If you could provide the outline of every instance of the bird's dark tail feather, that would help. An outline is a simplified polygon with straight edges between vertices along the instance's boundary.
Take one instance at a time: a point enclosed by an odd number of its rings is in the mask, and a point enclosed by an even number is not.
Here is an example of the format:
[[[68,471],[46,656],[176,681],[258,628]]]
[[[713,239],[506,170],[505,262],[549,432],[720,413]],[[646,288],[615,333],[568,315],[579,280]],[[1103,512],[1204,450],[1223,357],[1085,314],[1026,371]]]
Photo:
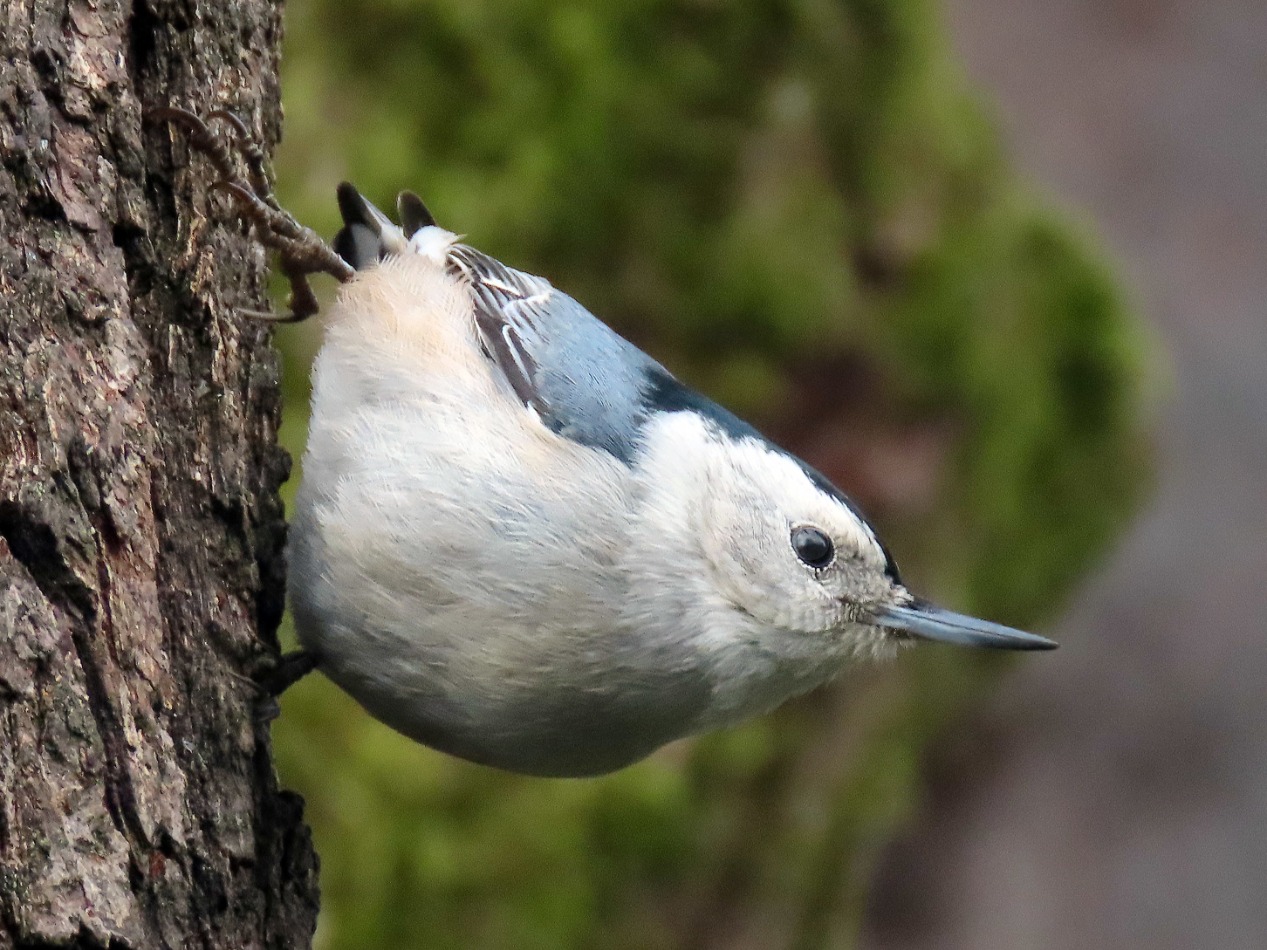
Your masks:
[[[345,182],[338,186],[337,199],[344,226],[336,235],[332,243],[334,251],[356,270],[374,265],[389,255],[403,253],[409,240],[418,229],[436,224],[434,218],[418,196],[410,191],[401,192],[397,201],[397,211],[403,226],[397,226],[384,213],[363,197],[352,184]]]

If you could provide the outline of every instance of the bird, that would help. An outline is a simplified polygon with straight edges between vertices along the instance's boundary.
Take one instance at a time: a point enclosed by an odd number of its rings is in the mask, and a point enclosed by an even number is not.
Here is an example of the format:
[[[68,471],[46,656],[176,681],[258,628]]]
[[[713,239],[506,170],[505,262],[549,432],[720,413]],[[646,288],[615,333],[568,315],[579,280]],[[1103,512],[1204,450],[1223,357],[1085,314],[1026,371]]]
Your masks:
[[[280,209],[257,174],[244,178],[206,146],[212,131],[189,112],[167,109],[159,116],[180,125],[221,170],[221,182],[297,284],[293,320],[318,309],[303,279],[322,270],[342,281],[335,301],[321,313],[323,339],[313,365],[310,426],[289,537],[288,592],[301,651],[284,659],[286,683],[315,666],[388,727],[441,752],[511,772],[548,777],[600,776],[637,762],[671,741],[736,725],[833,679],[854,662],[890,657],[915,640],[1014,650],[1052,649],[1050,639],[940,608],[909,591],[890,552],[858,505],[817,470],[675,376],[544,278],[507,266],[439,225],[416,194],[399,195],[396,224],[347,182],[336,189],[343,227],[329,245]],[[226,120],[245,141],[245,126]]]

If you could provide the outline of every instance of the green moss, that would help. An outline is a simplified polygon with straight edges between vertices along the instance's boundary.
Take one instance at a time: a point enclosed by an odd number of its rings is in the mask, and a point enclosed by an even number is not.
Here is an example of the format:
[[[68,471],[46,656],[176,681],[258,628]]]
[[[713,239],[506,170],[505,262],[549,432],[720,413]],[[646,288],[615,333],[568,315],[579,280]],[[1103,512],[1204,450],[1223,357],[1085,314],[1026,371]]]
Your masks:
[[[545,274],[689,379],[778,432],[807,432],[842,407],[877,427],[932,426],[948,442],[931,501],[879,510],[909,577],[957,606],[1018,623],[1053,615],[1072,584],[1102,553],[1131,510],[1147,469],[1140,399],[1144,346],[1094,242],[1020,187],[999,153],[992,127],[947,54],[934,6],[924,0],[761,0],[733,4],[664,0],[613,3],[315,0],[288,9],[284,86],[288,122],[277,174],[287,206],[327,234],[337,226],[332,186],[347,177],[385,206],[400,187],[419,191],[438,218],[513,264]],[[501,775],[416,747],[374,723],[318,677],[287,694],[276,732],[283,777],[305,795],[323,863],[323,947],[673,947],[698,929],[756,920],[777,946],[838,946],[852,939],[873,855],[918,800],[921,752],[950,717],[987,691],[1003,666],[933,649],[743,728],[673,749],[608,779],[560,783]],[[301,328],[282,337],[291,355],[284,439],[300,451],[306,395],[302,364],[313,343]],[[831,476],[867,488],[815,441]],[[841,396],[804,390],[838,379]],[[838,367],[864,367],[860,383]]]

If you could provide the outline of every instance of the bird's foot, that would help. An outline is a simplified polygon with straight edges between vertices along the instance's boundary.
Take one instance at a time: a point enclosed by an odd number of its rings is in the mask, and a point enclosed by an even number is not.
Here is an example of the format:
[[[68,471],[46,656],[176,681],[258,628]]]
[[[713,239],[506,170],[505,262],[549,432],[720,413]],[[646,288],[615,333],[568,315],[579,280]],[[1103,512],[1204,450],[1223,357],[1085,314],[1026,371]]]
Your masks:
[[[299,649],[271,659],[266,667],[254,675],[253,679],[257,686],[269,697],[277,697],[296,682],[317,668],[319,660],[316,654],[310,651]]]
[[[242,310],[245,315],[280,323],[299,322],[319,312],[318,302],[307,278],[314,273],[326,273],[341,281],[348,281],[355,272],[317,233],[299,223],[277,203],[267,180],[264,154],[244,122],[232,112],[220,109],[210,112],[205,121],[187,110],[171,107],[162,107],[149,111],[149,119],[178,125],[185,131],[190,147],[206,156],[220,176],[210,187],[230,195],[243,218],[252,224],[261,243],[278,253],[281,269],[291,286],[290,313],[281,315]],[[224,123],[230,130],[226,140],[208,123]],[[241,158],[246,171],[244,176],[238,169],[235,155]]]

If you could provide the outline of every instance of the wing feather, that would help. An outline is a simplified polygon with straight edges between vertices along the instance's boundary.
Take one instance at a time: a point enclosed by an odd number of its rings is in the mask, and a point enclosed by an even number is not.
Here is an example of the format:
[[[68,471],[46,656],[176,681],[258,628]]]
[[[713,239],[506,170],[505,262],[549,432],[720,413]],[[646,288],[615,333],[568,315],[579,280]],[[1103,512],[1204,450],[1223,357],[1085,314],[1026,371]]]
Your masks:
[[[585,308],[542,278],[510,268],[495,259],[457,241],[453,235],[437,229],[435,241],[425,240],[435,221],[420,199],[408,191],[400,194],[397,207],[404,228],[396,225],[351,185],[344,182],[336,193],[345,225],[334,240],[334,249],[356,269],[372,267],[388,257],[413,252],[443,259],[448,273],[468,288],[480,345],[516,397],[548,430],[579,443],[606,451],[630,465],[640,445],[640,435],[647,411],[646,393],[656,379],[669,377],[666,370],[589,313]]]
[[[455,243],[448,251],[448,270],[469,287],[477,330],[484,349],[520,400],[551,430],[581,443],[603,449],[629,463],[637,450],[640,429],[645,417],[643,391],[651,375],[661,367],[544,279],[517,270],[465,245]]]
[[[513,270],[492,258],[465,245],[455,244],[449,254],[450,272],[463,278],[471,289],[476,324],[484,349],[495,361],[519,398],[541,416],[547,412],[536,383],[539,366],[532,353],[540,351],[542,339],[539,323],[555,291],[544,279]]]

